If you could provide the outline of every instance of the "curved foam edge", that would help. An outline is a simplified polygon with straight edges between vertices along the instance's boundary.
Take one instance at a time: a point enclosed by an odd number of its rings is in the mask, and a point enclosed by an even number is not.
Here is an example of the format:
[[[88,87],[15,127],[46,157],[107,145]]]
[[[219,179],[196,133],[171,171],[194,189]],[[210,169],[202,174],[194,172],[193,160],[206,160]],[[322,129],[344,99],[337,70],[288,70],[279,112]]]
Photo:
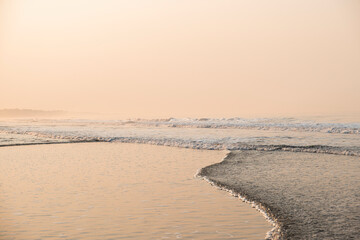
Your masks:
[[[224,191],[228,192],[231,195],[237,198],[238,198],[245,203],[249,204],[254,208],[261,213],[266,220],[272,224],[273,228],[269,231],[266,233],[265,240],[278,240],[282,239],[281,228],[281,227],[276,218],[272,216],[271,212],[260,203],[253,201],[250,200],[238,193],[230,189],[223,186],[221,186],[207,177],[202,175],[201,173],[203,169],[203,168],[197,170],[197,173],[193,176],[196,178],[201,179],[207,182],[218,189]],[[229,156],[230,152],[230,150],[222,160],[221,162],[225,160],[225,159]]]

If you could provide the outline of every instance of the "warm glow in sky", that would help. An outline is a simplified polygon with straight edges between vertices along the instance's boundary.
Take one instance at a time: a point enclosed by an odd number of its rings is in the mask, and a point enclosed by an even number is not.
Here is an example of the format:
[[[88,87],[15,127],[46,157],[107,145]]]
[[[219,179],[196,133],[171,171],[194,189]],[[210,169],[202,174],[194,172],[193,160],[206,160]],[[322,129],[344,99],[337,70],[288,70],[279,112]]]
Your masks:
[[[93,112],[114,113],[121,117],[225,117],[258,115],[262,116],[279,115],[360,113],[360,0],[354,0],[189,0],[180,1],[158,0],[4,0],[0,1],[0,108],[27,108],[49,110],[58,109],[79,112]]]

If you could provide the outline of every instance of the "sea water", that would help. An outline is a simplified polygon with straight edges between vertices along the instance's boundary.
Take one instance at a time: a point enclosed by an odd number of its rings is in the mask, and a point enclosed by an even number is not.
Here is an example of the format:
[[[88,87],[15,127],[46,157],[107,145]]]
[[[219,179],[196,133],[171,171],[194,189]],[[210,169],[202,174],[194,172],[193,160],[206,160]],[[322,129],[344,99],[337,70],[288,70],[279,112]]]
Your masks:
[[[246,119],[241,118],[215,119],[208,118],[196,119],[178,119],[170,118],[149,120],[140,119],[122,120],[57,119],[35,119],[9,120],[0,122],[0,146],[9,146],[29,144],[71,143],[82,142],[100,142],[137,143],[197,149],[203,150],[254,151],[259,153],[268,152],[273,152],[273,159],[260,163],[261,168],[255,166],[254,169],[266,169],[266,172],[274,173],[273,181],[266,181],[274,184],[274,188],[278,187],[276,177],[277,166],[281,167],[281,153],[288,152],[294,153],[291,160],[287,160],[287,166],[297,166],[295,172],[302,172],[302,166],[315,170],[320,166],[327,167],[331,163],[337,163],[330,168],[337,169],[336,164],[342,164],[344,156],[350,157],[351,166],[355,166],[355,172],[360,170],[357,164],[360,154],[360,122],[356,119],[332,118],[314,118],[310,119],[280,118]],[[333,171],[326,174],[330,182],[335,181],[345,183],[339,190],[335,187],[328,192],[342,191],[347,188],[347,180],[335,174],[339,171]],[[257,174],[246,174],[254,178],[243,179],[236,184],[247,184],[257,186],[262,189],[261,177],[264,172]],[[334,208],[338,209],[342,207],[333,201],[333,205],[325,204],[326,208],[317,210],[325,212]],[[259,163],[258,159],[254,157],[246,160],[251,164]],[[312,203],[312,197],[304,192],[303,198]],[[313,157],[308,158],[297,154],[311,153]],[[302,159],[308,159],[305,166],[301,163]],[[331,156],[334,161],[327,161],[327,156]],[[297,181],[304,182],[300,174]],[[271,186],[265,189],[270,189],[266,194],[272,193]],[[296,196],[287,196],[291,199],[297,199]],[[287,187],[286,178],[282,184]],[[281,172],[286,173],[286,169],[281,168]],[[302,212],[300,208],[293,211]],[[346,202],[345,206],[351,204],[356,204]],[[215,154],[219,151],[210,151]],[[333,226],[327,226],[327,230]],[[218,158],[219,163],[222,158]],[[209,164],[204,164],[201,168]],[[282,205],[277,203],[277,207]]]
[[[265,220],[261,214],[246,204],[194,177],[197,169],[216,162],[226,154],[222,151],[196,150],[147,145],[115,143],[79,143],[75,144],[66,144],[0,147],[0,239],[172,239],[264,239],[266,232],[271,230],[271,224]]]
[[[269,216],[276,221],[276,228],[273,235],[286,239],[358,239],[360,230],[360,199],[359,195],[360,183],[360,162],[358,157],[341,155],[277,151],[233,151],[220,163],[203,168],[199,174],[214,184],[256,205]]]
[[[244,119],[240,118],[220,119],[169,119],[144,120],[140,119],[130,120],[102,120],[70,119],[29,119],[5,121],[0,121],[0,133],[13,134],[18,134],[20,140],[13,136],[13,141],[0,142],[0,145],[9,145],[22,143],[40,142],[44,143],[49,142],[68,142],[91,141],[141,143],[199,149],[258,150],[270,150],[293,151],[325,153],[360,156],[360,122],[349,122],[345,123],[333,122],[320,122],[313,120],[302,120],[290,118],[272,119]]]

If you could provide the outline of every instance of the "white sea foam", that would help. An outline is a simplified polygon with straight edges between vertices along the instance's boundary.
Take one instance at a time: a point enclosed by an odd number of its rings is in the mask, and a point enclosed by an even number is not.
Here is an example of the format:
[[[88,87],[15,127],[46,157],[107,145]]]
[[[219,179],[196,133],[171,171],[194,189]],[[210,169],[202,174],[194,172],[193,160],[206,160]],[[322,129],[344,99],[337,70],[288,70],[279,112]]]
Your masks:
[[[52,120],[21,120],[9,122],[0,122],[0,132],[5,133],[32,136],[34,140],[25,142],[30,143],[42,142],[41,139],[54,139],[58,141],[73,142],[90,141],[117,142],[150,144],[197,149],[222,150],[222,149],[235,150],[287,151],[338,154],[345,155],[360,156],[360,123],[321,123],[291,119],[243,119],[239,118],[223,119],[172,119],[144,120],[140,119],[130,120],[92,120],[74,119]],[[6,138],[6,145],[23,143],[19,139],[13,138],[13,143]],[[5,145],[1,140],[0,145]]]
[[[96,126],[137,126],[160,127],[187,128],[198,128],[239,129],[277,130],[288,131],[311,132],[337,133],[344,134],[360,134],[360,123],[358,122],[345,123],[329,122],[321,122],[310,120],[303,120],[292,118],[256,118],[252,119],[242,118],[170,118],[166,119],[139,119],[117,120],[102,120],[80,119],[39,119],[32,119],[18,120],[18,123],[27,123],[31,122],[35,124],[48,124],[81,125],[83,124]]]
[[[234,118],[221,118],[217,119],[211,118],[184,118],[182,119],[170,118],[168,119],[142,120],[140,119],[121,122],[123,124],[133,124],[149,126],[157,126],[180,127],[210,128],[228,128],[249,129],[272,130],[296,131],[315,132],[337,133],[348,134],[360,134],[360,123],[324,123],[312,121],[302,121],[291,118],[258,118],[254,119]]]

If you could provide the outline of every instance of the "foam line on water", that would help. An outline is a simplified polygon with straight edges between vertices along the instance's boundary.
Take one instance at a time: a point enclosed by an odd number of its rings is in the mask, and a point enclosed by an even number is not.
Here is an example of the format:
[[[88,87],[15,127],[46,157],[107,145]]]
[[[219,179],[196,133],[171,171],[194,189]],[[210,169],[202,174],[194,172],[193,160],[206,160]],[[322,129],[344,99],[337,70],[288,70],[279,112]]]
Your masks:
[[[282,145],[271,144],[273,145],[251,144],[238,142],[234,143],[225,139],[197,140],[193,140],[177,138],[168,138],[164,137],[160,138],[154,137],[115,137],[87,136],[79,133],[75,134],[71,132],[65,132],[53,133],[45,132],[23,131],[12,130],[10,131],[0,131],[0,132],[10,134],[23,134],[41,138],[47,138],[69,142],[114,142],[129,143],[148,144],[195,149],[214,150],[246,150],[269,151],[278,151],[301,152],[329,154],[355,156],[360,156],[360,151],[357,149],[348,149],[344,147],[339,147],[319,145],[298,146],[294,145]]]
[[[304,132],[320,132],[334,134],[360,134],[360,123],[358,122],[347,123],[331,122],[320,122],[313,120],[305,120],[293,118],[255,118],[251,119],[234,117],[236,118],[178,118],[156,119],[140,119],[118,120],[101,120],[79,119],[35,119],[17,120],[18,123],[29,123],[29,121],[36,124],[49,124],[82,125],[84,124],[96,126],[141,126],[160,127],[183,128],[196,128],[243,129],[274,130]]]
[[[243,129],[273,130],[309,132],[322,132],[329,133],[352,134],[360,134],[360,123],[331,123],[311,121],[307,121],[291,118],[257,118],[253,119],[237,118],[171,118],[167,119],[155,119],[151,120],[143,119],[137,119],[133,120],[112,122],[117,124],[126,125],[161,126],[172,127],[176,128],[178,127],[201,128],[217,128],[224,129],[228,128]],[[110,120],[107,124],[111,123]]]

